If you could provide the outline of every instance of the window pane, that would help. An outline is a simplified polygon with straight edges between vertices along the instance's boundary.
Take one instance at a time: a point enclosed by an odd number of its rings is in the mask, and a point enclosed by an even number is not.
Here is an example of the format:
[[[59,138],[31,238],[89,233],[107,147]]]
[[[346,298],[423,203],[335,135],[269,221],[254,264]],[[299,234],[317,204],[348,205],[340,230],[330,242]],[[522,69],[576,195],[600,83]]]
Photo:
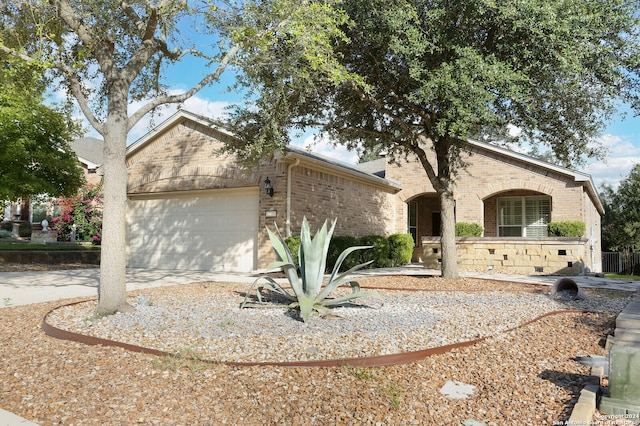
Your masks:
[[[510,226],[508,227],[500,227],[499,230],[499,236],[502,237],[522,237],[522,232],[521,227]]]
[[[546,225],[549,221],[550,211],[550,204],[548,199],[526,199],[526,222],[527,226],[542,226]]]
[[[520,226],[522,223],[522,204],[520,199],[510,199],[506,198],[500,200],[499,207],[499,225],[503,226],[514,225]]]
[[[498,199],[498,236],[511,237],[546,237],[548,234],[547,225],[550,220],[551,199],[548,197],[535,196],[533,197],[506,197]]]

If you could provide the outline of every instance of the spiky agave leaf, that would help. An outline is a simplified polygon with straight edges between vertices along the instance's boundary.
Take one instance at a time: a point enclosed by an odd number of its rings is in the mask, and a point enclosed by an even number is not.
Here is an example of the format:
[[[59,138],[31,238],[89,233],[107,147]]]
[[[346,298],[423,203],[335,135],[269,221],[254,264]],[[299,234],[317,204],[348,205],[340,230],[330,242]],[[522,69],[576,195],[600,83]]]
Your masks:
[[[285,241],[276,225],[275,226],[277,234],[273,232],[266,226],[270,241],[279,259],[279,260],[269,265],[268,270],[280,268],[285,274],[295,294],[299,297],[304,297],[304,292],[303,285],[301,285],[293,258]]]
[[[326,266],[327,255],[331,238],[335,227],[336,221],[334,221],[331,229],[327,231],[327,220],[313,238],[312,236],[305,216],[301,228],[300,259],[300,266],[304,292],[306,296],[314,298],[319,293],[323,283]]]
[[[269,290],[281,295],[291,302],[295,302],[296,298],[295,294],[293,295],[286,290],[271,277],[258,277],[252,284],[243,301],[240,305],[240,308],[253,307],[264,307],[261,294],[261,290],[264,288],[268,288]],[[250,302],[248,299],[256,286],[261,280],[268,281],[257,288],[255,293],[259,303]]]
[[[354,272],[371,264],[373,260],[357,265],[339,274],[338,273],[340,267],[348,255],[357,250],[362,250],[371,248],[373,246],[355,246],[346,249],[339,255],[329,280],[322,291],[318,296],[316,300],[319,301],[328,297],[328,296],[334,289],[343,284],[352,281],[346,277]]]
[[[293,296],[270,277],[261,277],[268,282],[263,286],[258,288],[258,301],[262,302],[260,291],[264,288],[282,295],[290,301],[289,307],[298,309],[303,322],[308,322],[309,318],[313,311],[329,315],[329,307],[337,305],[349,300],[364,296],[381,297],[378,293],[370,291],[361,291],[358,283],[348,278],[349,274],[372,263],[371,261],[357,265],[340,274],[339,269],[347,256],[354,251],[370,248],[372,246],[358,246],[349,248],[343,251],[338,258],[329,280],[323,289],[323,281],[330,241],[336,226],[337,219],[328,231],[326,219],[320,230],[312,237],[306,217],[304,216],[301,229],[301,239],[299,251],[301,278],[298,278],[297,272],[292,255],[276,224],[276,234],[267,227],[269,238],[279,259],[270,265],[269,269],[280,268],[284,271],[294,292]],[[352,290],[351,294],[333,299],[328,298],[329,294],[336,288],[344,284],[350,285]],[[258,280],[256,280],[240,307],[264,306],[259,303],[248,302],[247,298],[255,286]]]
[[[365,297],[382,298],[378,292],[374,291],[361,291],[360,287],[358,282],[354,281],[349,281],[352,291],[350,294],[346,295],[336,298],[328,299],[326,298],[322,300],[322,306],[328,307],[338,305],[350,300],[361,297]]]

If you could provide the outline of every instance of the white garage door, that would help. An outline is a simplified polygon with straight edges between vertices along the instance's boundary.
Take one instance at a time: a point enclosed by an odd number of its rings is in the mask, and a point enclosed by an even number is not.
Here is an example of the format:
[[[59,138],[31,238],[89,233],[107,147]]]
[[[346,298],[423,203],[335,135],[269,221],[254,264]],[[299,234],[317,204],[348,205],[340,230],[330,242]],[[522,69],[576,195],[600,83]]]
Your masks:
[[[255,269],[257,255],[258,215],[258,188],[238,190],[223,190],[187,195],[173,195],[160,198],[143,198],[130,200],[127,217],[129,249],[129,267],[140,268],[248,272]]]

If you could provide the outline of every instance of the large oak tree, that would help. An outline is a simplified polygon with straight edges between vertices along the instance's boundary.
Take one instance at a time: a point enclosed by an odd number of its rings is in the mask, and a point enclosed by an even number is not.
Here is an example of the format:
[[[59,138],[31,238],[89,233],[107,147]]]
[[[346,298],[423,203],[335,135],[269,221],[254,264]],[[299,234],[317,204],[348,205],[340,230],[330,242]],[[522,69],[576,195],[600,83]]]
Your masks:
[[[244,140],[232,149],[247,157],[261,155],[287,144],[292,130],[316,125],[338,143],[366,151],[382,149],[399,161],[406,157],[420,161],[429,182],[439,197],[441,208],[442,276],[457,278],[454,207],[456,174],[465,166],[461,154],[467,140],[474,137],[506,145],[517,142],[550,149],[559,163],[565,166],[576,165],[600,152],[595,140],[620,100],[638,108],[639,23],[637,3],[624,0],[506,0],[396,0],[344,0],[343,5],[352,22],[344,26],[345,39],[336,39],[333,55],[343,67],[360,77],[336,86],[315,78],[305,58],[298,58],[298,66],[285,44],[278,53],[287,67],[256,67],[246,76],[245,83],[259,90],[260,95],[233,116],[230,125]],[[510,137],[508,130],[514,127],[522,130],[518,142]]]
[[[10,0],[1,3],[0,50],[28,62],[36,62],[48,67],[50,73],[75,99],[89,122],[104,139],[104,200],[101,266],[98,313],[107,313],[132,309],[126,302],[125,259],[125,214],[127,202],[127,170],[125,164],[127,133],[143,117],[162,105],[183,102],[204,87],[218,82],[223,72],[230,66],[239,73],[251,57],[255,57],[251,64],[278,65],[272,54],[274,43],[286,40],[288,48],[298,51],[319,69],[336,69],[329,47],[330,38],[340,34],[337,26],[344,22],[342,15],[331,7],[331,1],[301,1],[285,0],[250,1],[101,0]],[[179,94],[168,94],[162,78],[167,67],[189,58],[201,58],[201,79],[188,90]],[[132,101],[140,102],[142,106],[129,114],[128,108]]]

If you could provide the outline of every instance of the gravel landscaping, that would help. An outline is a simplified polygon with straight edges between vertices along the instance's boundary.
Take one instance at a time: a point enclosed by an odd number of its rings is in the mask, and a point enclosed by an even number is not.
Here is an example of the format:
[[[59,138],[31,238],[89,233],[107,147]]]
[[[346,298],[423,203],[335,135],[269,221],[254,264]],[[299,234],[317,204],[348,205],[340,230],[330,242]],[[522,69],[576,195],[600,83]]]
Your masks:
[[[567,419],[590,370],[573,359],[580,355],[604,355],[603,340],[611,332],[616,314],[628,304],[629,294],[588,290],[586,301],[559,301],[522,284],[467,279],[458,281],[398,276],[362,278],[360,284],[371,287],[439,290],[435,292],[379,290],[384,298],[358,301],[361,306],[338,308],[339,319],[313,317],[307,325],[290,316],[283,308],[238,310],[248,284],[204,283],[144,290],[130,294],[133,305],[143,296],[152,302],[151,306],[137,306],[136,314],[94,319],[93,301],[54,311],[48,321],[57,327],[120,341],[217,360],[275,362],[389,354],[467,340],[481,336],[491,336],[482,342],[404,365],[371,368],[339,367],[331,368],[235,367],[133,353],[116,347],[94,346],[50,338],[39,329],[44,315],[57,304],[49,303],[0,309],[2,329],[0,344],[0,407],[41,424],[163,424],[175,425],[262,424],[303,425],[350,424],[394,425],[399,424],[457,424],[472,419],[489,424],[550,424]],[[450,381],[474,386],[469,398],[454,398],[439,391]],[[570,309],[599,311],[591,313],[574,312],[548,316],[513,331],[501,332],[549,312]]]

